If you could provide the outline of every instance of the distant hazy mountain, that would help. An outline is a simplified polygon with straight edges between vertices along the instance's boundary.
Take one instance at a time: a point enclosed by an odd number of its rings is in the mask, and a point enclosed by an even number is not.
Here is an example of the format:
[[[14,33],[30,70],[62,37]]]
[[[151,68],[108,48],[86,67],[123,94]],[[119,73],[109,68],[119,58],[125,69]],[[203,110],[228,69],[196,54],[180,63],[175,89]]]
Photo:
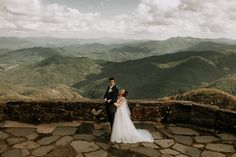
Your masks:
[[[178,37],[172,38],[165,40],[129,40],[110,38],[88,39],[64,39],[47,37],[35,38],[27,38],[5,37],[0,37],[0,49],[7,49],[19,50],[20,49],[26,50],[27,48],[42,47],[47,47],[55,50],[66,56],[81,57],[88,57],[94,59],[101,59],[115,62],[120,61],[133,60],[148,57],[154,55],[158,55],[170,53],[174,53],[179,51],[192,50],[198,51],[207,50],[214,50],[225,49],[229,47],[235,47],[236,43],[236,40],[226,39],[221,38],[217,39],[204,39],[188,37]],[[2,51],[0,50],[0,55]]]
[[[181,51],[212,51],[225,50],[229,50],[233,49],[235,51],[236,44],[233,46],[234,40],[221,40],[190,38],[191,37],[182,38],[178,37],[176,38],[171,38],[167,40],[159,41],[135,41],[119,44],[111,44],[105,45],[100,43],[80,44],[71,45],[55,49],[59,52],[64,55],[79,57],[88,57],[94,59],[100,59],[117,62],[131,60],[139,59],[155,55],[159,55],[178,52]],[[223,43],[217,43],[221,41]]]
[[[198,51],[232,51],[236,52],[236,44],[227,44],[219,43],[211,41],[207,41],[205,42],[201,42],[187,49],[187,50]]]
[[[230,88],[230,85],[234,85],[234,80],[229,79],[236,74],[236,47],[233,40],[225,39],[201,39],[188,37],[186,38],[173,38],[163,41],[132,41],[116,44],[112,43],[106,44],[97,42],[93,43],[74,44],[60,47],[37,47],[14,50],[4,49],[0,50],[0,82],[8,81],[9,84],[21,88],[45,88],[43,87],[62,85],[71,86],[77,89],[82,96],[93,98],[101,98],[107,85],[107,78],[111,76],[117,77],[118,85],[128,89],[130,98],[159,98],[165,96],[172,95],[180,91],[188,91],[194,88],[205,87],[213,87],[234,92],[234,88]],[[220,81],[223,78],[228,81]],[[23,41],[15,41],[22,43]],[[9,90],[11,94],[13,90]]]
[[[61,47],[76,44],[98,43],[107,44],[117,43],[121,43],[126,42],[131,40],[120,39],[112,38],[108,38],[90,39],[86,39],[68,38],[61,38],[43,37],[26,37],[22,38],[16,37],[0,37],[0,49],[20,49],[24,48],[41,47]]]

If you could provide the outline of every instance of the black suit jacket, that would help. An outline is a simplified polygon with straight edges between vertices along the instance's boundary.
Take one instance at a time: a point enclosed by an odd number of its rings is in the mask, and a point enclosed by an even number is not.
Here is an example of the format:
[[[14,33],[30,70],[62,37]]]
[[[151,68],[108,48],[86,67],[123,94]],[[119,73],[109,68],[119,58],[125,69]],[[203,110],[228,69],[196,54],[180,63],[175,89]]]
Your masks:
[[[108,100],[112,99],[110,100],[112,101],[108,104],[112,104],[115,103],[117,99],[118,93],[119,92],[117,87],[115,84],[112,88],[112,90],[113,91],[109,92],[109,87],[110,89],[109,85],[104,96],[104,100],[106,98]]]

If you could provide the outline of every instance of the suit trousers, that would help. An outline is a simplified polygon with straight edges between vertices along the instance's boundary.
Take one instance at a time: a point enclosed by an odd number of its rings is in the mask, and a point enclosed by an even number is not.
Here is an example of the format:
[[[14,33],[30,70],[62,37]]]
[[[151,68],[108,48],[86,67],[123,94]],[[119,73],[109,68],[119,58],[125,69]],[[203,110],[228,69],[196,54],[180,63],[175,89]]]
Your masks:
[[[113,103],[106,103],[106,111],[108,120],[111,126],[111,130],[112,129],[114,118],[116,110],[116,108]]]

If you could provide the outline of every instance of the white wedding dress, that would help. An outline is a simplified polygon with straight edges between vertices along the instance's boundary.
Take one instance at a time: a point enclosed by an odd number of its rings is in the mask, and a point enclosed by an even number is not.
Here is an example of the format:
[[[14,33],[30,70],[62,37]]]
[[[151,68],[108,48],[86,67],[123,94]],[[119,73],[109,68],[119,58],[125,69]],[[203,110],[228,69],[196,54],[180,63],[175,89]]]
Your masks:
[[[130,118],[130,112],[126,99],[123,97],[122,97],[118,100],[117,105],[118,105],[117,110],[115,114],[112,130],[111,137],[111,142],[122,143],[120,142],[127,143],[148,142],[154,142],[154,140],[152,136],[148,130],[140,129],[136,129]]]

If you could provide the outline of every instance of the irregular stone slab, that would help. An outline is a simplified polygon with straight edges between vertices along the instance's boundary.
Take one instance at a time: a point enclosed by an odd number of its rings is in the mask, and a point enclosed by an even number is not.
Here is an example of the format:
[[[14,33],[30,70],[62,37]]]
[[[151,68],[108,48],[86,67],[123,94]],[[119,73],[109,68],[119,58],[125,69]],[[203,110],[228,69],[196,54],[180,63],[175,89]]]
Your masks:
[[[152,123],[148,123],[138,122],[134,122],[135,127],[139,129],[145,129],[150,131],[151,132],[155,132],[156,130],[156,128],[154,124]]]
[[[236,153],[232,155],[232,157],[236,157]]]
[[[110,147],[111,146],[105,143],[97,142],[95,143],[101,148],[105,150],[108,150]]]
[[[202,144],[194,144],[193,146],[197,148],[202,148],[206,145]]]
[[[3,126],[5,128],[35,128],[36,126],[32,124],[25,123],[14,121],[12,121],[6,120]]]
[[[163,139],[159,140],[155,140],[155,143],[159,145],[160,147],[165,148],[172,146],[174,144],[174,140],[172,139]]]
[[[87,153],[85,153],[85,157],[107,157],[108,155],[108,153],[106,151],[102,150],[98,150],[98,151]]]
[[[55,147],[51,145],[49,146],[42,146],[37,149],[36,149],[32,151],[32,155],[37,156],[43,156],[48,154],[48,152],[49,152]]]
[[[26,136],[29,140],[33,140],[37,138],[38,136],[38,134],[37,133],[33,133],[31,134],[30,134]]]
[[[197,136],[200,134],[198,132],[190,128],[178,127],[168,127],[169,131],[170,129],[172,133],[178,135],[184,135],[193,136]]]
[[[76,134],[72,137],[74,137],[74,139],[79,140],[85,140],[90,141],[94,139],[96,137],[94,135],[86,134]]]
[[[150,157],[161,157],[161,153],[155,149],[153,149],[145,147],[133,147],[135,148],[131,148],[130,150],[136,153],[143,154]]]
[[[159,151],[163,154],[177,155],[180,154],[180,153],[172,149],[166,148],[168,149],[163,149]]]
[[[82,123],[78,128],[78,129],[76,133],[83,134],[93,134],[93,131],[92,133],[94,126],[94,124],[90,123]]]
[[[224,144],[219,144],[209,143],[208,145],[207,143],[206,149],[207,149],[220,152],[226,152],[224,153],[230,152],[228,153],[233,152],[231,153],[235,152],[235,150],[233,146],[232,145]]]
[[[7,150],[7,145],[4,143],[0,143],[0,153],[1,153]]]
[[[22,153],[21,149],[11,149],[7,151],[2,154],[2,157],[22,157]]]
[[[162,135],[168,137],[169,138],[173,138],[173,135],[166,129],[160,129],[159,132],[161,132]]]
[[[45,156],[43,157],[75,157],[77,153],[76,152],[70,145],[65,145],[67,146],[56,146]]]
[[[93,142],[84,141],[80,140],[76,140],[78,141],[73,141],[71,144],[71,145],[77,153],[89,152],[94,151],[100,148]]]
[[[96,123],[92,126],[94,126],[94,129],[98,130],[105,129],[105,130],[110,129],[110,125],[109,122],[104,122],[106,123],[98,123],[100,124]]]
[[[77,128],[78,127],[66,127],[62,126],[64,127],[58,127],[54,130],[53,135],[59,135],[63,136],[68,135],[72,135],[76,132]]]
[[[40,145],[37,143],[33,141],[28,141],[18,144],[14,145],[13,148],[17,148],[28,149],[35,149],[39,147]]]
[[[45,124],[41,124],[37,125],[37,130],[35,130],[39,133],[45,134],[49,134],[53,132],[55,130],[56,126],[55,125]]]
[[[233,141],[222,141],[222,143],[232,145],[234,145],[235,142]]]
[[[159,132],[149,132],[151,133],[153,138],[155,139],[153,140],[162,139],[163,138],[161,133]]]
[[[163,154],[162,157],[175,157],[173,155],[167,154]]]
[[[213,142],[221,140],[220,139],[213,136],[197,136],[193,138],[195,139],[194,140],[198,143],[208,143]]]
[[[154,143],[142,143],[141,145],[145,147],[151,148],[154,149],[158,149],[159,147]]]
[[[236,136],[232,134],[226,133],[220,133],[222,134],[217,134],[217,136],[221,138],[223,140],[235,141],[236,140]]]
[[[158,129],[162,129],[166,127],[162,124],[160,123],[156,123],[158,124],[154,124],[155,128]],[[160,121],[161,121],[161,120],[160,119]]]
[[[120,143],[122,144],[118,144],[119,149],[124,150],[126,150],[130,148],[130,145],[127,143]]]
[[[11,145],[24,142],[28,140],[27,139],[22,137],[11,137],[13,138],[9,138],[5,141],[7,141],[9,145]]]
[[[56,145],[64,145],[62,146],[69,144],[73,141],[73,137],[69,136],[65,136],[61,138],[57,141],[56,140]]]
[[[27,149],[22,149],[22,157],[28,156],[30,153]]]
[[[91,112],[94,116],[98,116],[102,111],[102,109],[97,109],[99,110],[93,109],[92,108]]]
[[[10,135],[2,131],[0,131],[0,139],[5,139]]]
[[[119,145],[116,143],[114,144],[113,145],[112,143],[111,148],[119,149]]]
[[[50,144],[54,142],[60,138],[60,136],[47,136],[49,137],[44,137],[36,142],[39,143],[41,145],[46,145]]]
[[[98,137],[104,134],[104,131],[100,130],[93,130],[93,135]]]
[[[0,128],[3,128],[3,125],[6,123],[4,122],[0,122]]]
[[[62,126],[69,127],[77,127],[81,125],[81,122],[79,121],[73,121],[71,122],[63,122],[49,123],[51,125],[58,127]]]
[[[188,157],[188,156],[181,154],[176,156],[174,157]]]
[[[126,150],[133,147],[138,147],[139,145],[139,143],[130,143],[132,144],[126,143],[120,143],[119,145],[119,149],[124,150]]]
[[[201,152],[199,149],[189,146],[182,145],[182,144],[177,143],[173,146],[173,150],[174,149],[184,154],[188,155],[192,157],[199,157]]]
[[[189,136],[175,135],[174,138],[178,143],[181,143],[187,145],[192,145],[193,141],[192,137]]]
[[[8,128],[7,127],[6,132],[10,133],[15,136],[27,136],[28,134],[32,134],[35,130],[35,128]]]
[[[225,157],[225,155],[221,153],[210,151],[204,150],[201,155],[201,157]]]

